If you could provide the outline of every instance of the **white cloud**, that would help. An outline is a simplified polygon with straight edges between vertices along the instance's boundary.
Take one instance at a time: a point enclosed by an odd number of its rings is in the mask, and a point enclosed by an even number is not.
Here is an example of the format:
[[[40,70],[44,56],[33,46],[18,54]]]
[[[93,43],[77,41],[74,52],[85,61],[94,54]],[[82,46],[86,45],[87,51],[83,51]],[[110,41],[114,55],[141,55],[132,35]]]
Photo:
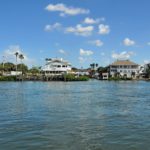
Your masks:
[[[80,55],[83,56],[88,56],[93,55],[93,51],[89,50],[80,49]]]
[[[58,52],[62,54],[66,54],[66,51],[62,49],[61,48]]]
[[[11,62],[15,63],[16,57],[15,58],[15,53],[18,52],[19,54],[23,54],[24,57],[23,62],[24,63],[30,66],[35,63],[35,60],[32,59],[27,56],[20,47],[19,45],[12,45],[7,48],[9,49],[4,50],[3,55],[5,57],[5,61],[7,62]],[[22,63],[21,62],[18,58],[18,63]]]
[[[91,35],[93,30],[94,30],[94,27],[92,26],[88,26],[84,27],[80,24],[79,24],[74,27],[67,27],[65,31],[67,33],[74,33],[76,35],[86,36],[90,36]]]
[[[144,64],[149,64],[150,62],[150,60],[144,60]]]
[[[100,20],[99,19],[95,19],[87,17],[86,19],[85,17],[85,21],[84,19],[83,23],[88,24],[94,24],[99,23]]]
[[[86,17],[83,22],[83,23],[88,24],[96,24],[102,21],[105,21],[105,18],[104,17],[95,19],[87,17]]]
[[[102,46],[103,46],[104,43],[100,40],[93,40],[95,41],[90,41],[88,42],[99,47]]]
[[[125,38],[123,42],[124,45],[127,46],[131,46],[135,45],[135,41],[132,40],[128,38]]]
[[[124,51],[120,53],[116,53],[114,51],[112,54],[112,58],[115,59],[130,59],[131,56],[135,55],[135,53],[131,51],[130,52]]]
[[[99,27],[99,34],[109,34],[110,30],[110,29],[109,25],[100,24]]]
[[[60,12],[60,16],[70,15],[73,16],[80,14],[88,14],[90,11],[87,9],[80,8],[68,7],[64,4],[63,3],[59,3],[57,4],[49,4],[48,7],[47,5],[45,9],[48,11],[53,12],[58,11],[56,12]]]
[[[57,30],[61,28],[61,24],[60,23],[56,23],[52,25],[46,25],[45,27],[45,31],[48,31],[49,32],[56,29]]]

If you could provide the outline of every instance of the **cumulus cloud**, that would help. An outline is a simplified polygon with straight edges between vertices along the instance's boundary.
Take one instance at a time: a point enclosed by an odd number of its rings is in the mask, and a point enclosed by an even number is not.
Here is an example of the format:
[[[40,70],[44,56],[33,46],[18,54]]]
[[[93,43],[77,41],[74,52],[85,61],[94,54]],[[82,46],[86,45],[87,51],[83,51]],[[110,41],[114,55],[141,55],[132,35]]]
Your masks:
[[[88,14],[90,11],[87,9],[79,8],[69,7],[62,3],[57,3],[59,4],[51,4],[47,5],[45,9],[48,11],[53,12],[57,12],[55,11],[60,12],[60,16],[63,16],[68,15],[73,16],[81,14]]]
[[[76,35],[86,36],[90,36],[91,35],[93,30],[94,30],[94,27],[92,26],[85,26],[85,27],[80,24],[79,24],[74,27],[67,27],[65,30],[66,33],[74,33]]]
[[[100,40],[92,40],[94,41],[90,41],[88,42],[94,45],[99,47],[102,46],[103,46],[104,43]]]
[[[100,24],[99,27],[99,34],[104,34],[102,35],[106,34],[109,34],[110,33],[110,29],[109,25]]]
[[[115,59],[130,59],[131,57],[131,56],[135,55],[135,53],[131,51],[130,52],[124,51],[120,53],[117,53],[113,52],[112,54],[112,58]]]
[[[95,19],[87,17],[86,17],[83,22],[83,23],[88,24],[96,24],[100,22],[101,21],[105,21],[105,18],[99,18]]]
[[[28,65],[30,65],[36,62],[35,61],[35,60],[32,59],[27,56],[20,47],[19,45],[12,45],[7,48],[9,49],[4,50],[3,55],[4,56],[6,60],[4,61],[7,61],[15,63],[15,58],[16,60],[15,55],[15,53],[18,52],[19,54],[23,54],[24,57],[23,62],[24,63]],[[22,63],[21,62],[18,58],[18,63]]]
[[[149,64],[150,62],[150,60],[144,60],[144,64]]]
[[[88,24],[94,24],[99,23],[99,19],[94,19],[92,18],[86,17],[83,22],[83,23]]]
[[[44,30],[48,32],[52,31],[53,30],[57,30],[61,28],[61,24],[60,23],[56,23],[52,25],[46,25]]]
[[[131,46],[135,45],[135,41],[132,40],[128,38],[125,38],[123,42],[124,45],[127,46]]]
[[[80,55],[83,56],[88,56],[93,55],[93,51],[89,50],[80,49]]]

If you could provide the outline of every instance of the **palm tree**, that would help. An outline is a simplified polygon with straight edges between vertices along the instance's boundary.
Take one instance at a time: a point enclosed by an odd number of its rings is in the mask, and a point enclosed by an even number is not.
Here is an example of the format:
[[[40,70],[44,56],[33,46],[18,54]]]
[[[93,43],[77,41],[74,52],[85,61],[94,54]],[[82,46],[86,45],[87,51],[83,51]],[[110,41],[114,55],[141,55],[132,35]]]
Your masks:
[[[24,57],[23,54],[20,54],[19,57],[21,61],[21,65],[23,66],[22,59],[23,61]],[[23,74],[23,67],[21,67],[22,72]]]
[[[96,67],[98,67],[98,64],[96,62]]]
[[[95,63],[91,63],[93,64],[90,64],[92,70],[94,70],[95,66]]]
[[[91,69],[93,66],[93,64],[90,64]]]
[[[17,74],[17,60],[19,53],[17,51],[14,55],[16,56],[16,76]]]

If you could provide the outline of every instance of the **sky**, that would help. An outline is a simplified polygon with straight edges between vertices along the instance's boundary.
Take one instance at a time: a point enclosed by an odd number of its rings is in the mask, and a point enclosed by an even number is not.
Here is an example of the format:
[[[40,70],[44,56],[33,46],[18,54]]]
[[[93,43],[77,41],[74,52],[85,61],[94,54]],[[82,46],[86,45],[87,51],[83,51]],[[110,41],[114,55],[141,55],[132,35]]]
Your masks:
[[[148,0],[21,0],[23,1],[17,0],[1,0],[0,3],[0,61],[7,61],[14,62],[15,58],[14,53],[17,51],[25,55],[24,63],[30,66],[42,66],[45,62],[45,58],[63,58],[67,60],[75,67],[81,67],[85,68],[89,67],[91,63],[97,63],[101,66],[106,66],[118,59],[129,59],[139,64],[149,63],[150,59],[150,1]]]

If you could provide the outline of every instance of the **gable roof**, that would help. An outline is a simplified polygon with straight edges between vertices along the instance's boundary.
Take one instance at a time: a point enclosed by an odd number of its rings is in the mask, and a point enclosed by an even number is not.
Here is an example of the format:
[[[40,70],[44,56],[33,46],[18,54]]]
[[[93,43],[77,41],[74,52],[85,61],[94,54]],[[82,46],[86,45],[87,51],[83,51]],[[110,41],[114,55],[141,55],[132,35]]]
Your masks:
[[[134,66],[138,66],[139,65],[129,60],[118,60],[116,61],[110,65],[112,66],[116,66],[125,65],[125,66],[128,65]]]

